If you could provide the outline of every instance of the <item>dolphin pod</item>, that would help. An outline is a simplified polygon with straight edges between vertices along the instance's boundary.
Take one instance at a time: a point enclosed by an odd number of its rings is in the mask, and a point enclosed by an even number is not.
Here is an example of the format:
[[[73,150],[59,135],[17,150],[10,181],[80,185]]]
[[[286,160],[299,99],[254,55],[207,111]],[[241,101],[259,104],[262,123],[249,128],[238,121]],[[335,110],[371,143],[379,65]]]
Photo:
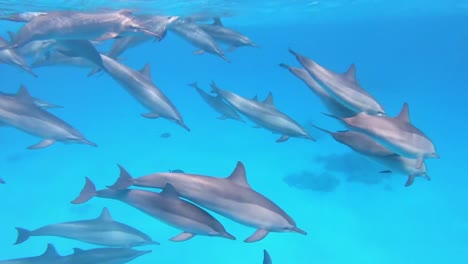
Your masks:
[[[133,260],[144,255],[153,252],[150,250],[140,251],[128,248],[100,248],[85,250],[74,248],[73,254],[63,256],[59,255],[53,244],[48,244],[46,251],[41,255],[33,257],[0,261],[0,264],[50,264],[54,263],[59,264],[93,264],[97,263],[116,264],[123,264]]]
[[[237,222],[257,229],[255,233],[243,241],[248,242],[255,242],[261,240],[271,232],[294,232],[306,235],[306,232],[298,228],[294,220],[277,205],[266,197],[252,189],[247,181],[246,176],[245,168],[242,162],[238,162],[236,167],[229,177],[225,178],[219,178],[193,174],[160,172],[133,179],[129,174],[122,173],[116,183],[108,188],[115,190],[124,190],[131,186],[155,188],[163,188],[168,184],[174,186],[180,196],[192,201],[197,204],[210,210],[233,220]]]
[[[379,116],[370,115],[364,112],[361,113],[353,117],[345,118],[337,118],[342,121],[348,126],[355,130],[366,134],[370,136],[375,140],[391,151],[397,154],[408,158],[417,159],[414,167],[419,170],[423,165],[425,158],[439,158],[434,145],[428,137],[411,123],[409,116],[409,107],[407,103],[404,103],[399,115],[395,117]]]
[[[278,110],[274,104],[273,97],[271,92],[263,102],[258,101],[256,97],[253,99],[249,99],[241,96],[229,91],[221,89],[213,82],[211,84],[212,92],[217,94],[230,104],[234,108],[245,116],[257,125],[273,132],[281,135],[279,139],[275,142],[285,142],[291,137],[303,138],[315,141],[315,140],[306,130],[290,117]]]
[[[134,228],[113,220],[108,209],[104,208],[101,214],[97,219],[76,221],[57,224],[48,225],[32,231],[17,227],[18,237],[15,244],[20,244],[26,241],[32,236],[55,236],[77,240],[103,246],[112,247],[129,247],[149,245],[158,245],[159,243],[152,240],[149,236]]]
[[[30,134],[44,139],[40,142],[27,148],[30,149],[38,149],[47,147],[57,142],[85,144],[96,147],[96,144],[88,140],[77,130],[62,120],[36,105],[34,99],[29,93],[25,87],[22,85],[15,97],[9,95],[5,96],[0,96],[0,124],[11,126]]]
[[[80,194],[72,203],[77,204],[83,203],[95,197],[118,200],[131,206],[167,224],[184,231],[170,240],[176,242],[188,240],[196,235],[217,236],[233,240],[236,238],[228,233],[220,222],[219,222],[207,212],[200,208],[184,200],[180,199],[177,191],[170,183],[166,184],[162,192],[158,193],[140,190],[126,189],[115,190],[111,189],[97,190],[89,178],[86,178],[86,183]],[[120,167],[120,177],[127,178],[131,178],[128,173],[123,167]]]

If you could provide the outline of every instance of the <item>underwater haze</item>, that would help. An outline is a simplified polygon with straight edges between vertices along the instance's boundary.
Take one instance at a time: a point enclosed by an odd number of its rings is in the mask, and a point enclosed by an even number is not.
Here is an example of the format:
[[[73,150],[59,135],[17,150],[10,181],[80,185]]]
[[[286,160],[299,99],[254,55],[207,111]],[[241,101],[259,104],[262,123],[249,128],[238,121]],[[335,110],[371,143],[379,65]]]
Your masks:
[[[223,45],[228,62],[212,54],[192,54],[196,47],[170,30],[161,41],[150,41],[126,51],[117,60],[137,71],[150,63],[153,83],[176,105],[190,131],[164,118],[150,119],[139,116],[149,112],[104,71],[88,78],[89,69],[57,65],[33,69],[38,79],[16,67],[0,63],[0,91],[15,94],[23,84],[32,96],[64,107],[46,110],[73,125],[97,146],[56,143],[47,148],[32,150],[26,148],[43,140],[10,126],[0,126],[0,178],[6,182],[0,185],[2,212],[0,218],[0,261],[42,255],[48,243],[53,243],[61,255],[72,254],[73,248],[90,249],[98,246],[57,237],[33,237],[19,245],[13,245],[18,237],[15,227],[34,229],[50,224],[96,218],[106,206],[115,220],[136,228],[162,244],[138,247],[152,252],[129,262],[133,264],[157,263],[172,264],[217,264],[262,263],[264,248],[268,251],[274,264],[391,264],[468,263],[468,201],[466,172],[468,97],[468,0],[432,1],[308,0],[288,1],[113,1],[109,0],[29,1],[0,1],[0,18],[23,12],[60,10],[91,11],[128,9],[135,12],[185,17],[202,14],[210,19],[200,23],[212,23],[211,17],[220,16],[224,25],[249,37],[259,47],[240,47],[231,52]],[[290,232],[271,232],[263,240],[253,243],[242,242],[256,230],[207,209],[237,240],[198,235],[188,241],[174,242],[168,240],[183,232],[119,201],[97,198],[78,205],[69,203],[80,194],[87,176],[101,189],[113,184],[118,177],[120,163],[134,177],[172,170],[218,177],[228,177],[239,160],[244,164],[249,185],[283,209],[307,235]],[[288,49],[308,57],[330,70],[342,73],[355,63],[358,83],[384,106],[387,116],[397,116],[405,102],[409,104],[411,123],[426,134],[436,146],[441,159],[426,159],[430,181],[418,176],[410,187],[404,187],[408,175],[380,172],[388,169],[369,161],[315,128],[311,124],[334,131],[347,130],[340,122],[321,113],[329,113],[317,96],[300,80],[278,64],[302,67]],[[251,121],[220,120],[218,115],[189,84],[195,82],[208,93],[212,80],[222,88],[247,98],[257,96],[262,102],[271,91],[276,107],[306,128],[316,141],[292,137],[285,142],[275,142],[281,135],[259,128]],[[8,31],[17,32],[25,23],[1,20],[0,35],[8,40]],[[108,40],[97,47],[100,52],[107,52],[114,40]]]

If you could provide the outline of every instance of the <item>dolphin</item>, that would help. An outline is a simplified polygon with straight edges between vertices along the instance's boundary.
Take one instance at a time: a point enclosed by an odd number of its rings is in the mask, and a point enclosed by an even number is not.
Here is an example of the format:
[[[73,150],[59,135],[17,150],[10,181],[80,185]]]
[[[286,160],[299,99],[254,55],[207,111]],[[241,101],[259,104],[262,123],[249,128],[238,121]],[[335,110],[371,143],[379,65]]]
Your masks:
[[[212,37],[206,32],[197,24],[189,21],[177,20],[176,22],[169,25],[168,29],[172,31],[181,37],[187,40],[194,46],[200,49],[194,52],[194,54],[202,54],[206,52],[214,54],[220,57],[225,61],[230,62],[230,60],[225,56],[223,51]]]
[[[229,118],[232,119],[237,120],[243,122],[245,122],[235,110],[229,105],[225,103],[220,95],[216,96],[212,96],[207,93],[200,88],[197,84],[198,83],[192,83],[188,85],[194,87],[199,94],[205,102],[209,105],[216,111],[222,115],[217,119],[224,120]]]
[[[55,236],[67,238],[98,245],[110,247],[129,247],[149,245],[159,245],[159,243],[152,240],[149,236],[134,228],[119,222],[113,220],[108,209],[104,208],[97,219],[68,222],[57,224],[48,225],[32,231],[17,227],[18,237],[15,245],[23,243],[32,236]]]
[[[19,54],[13,49],[3,49],[5,50],[0,50],[0,63],[4,63],[17,66],[37,78],[38,76],[31,69],[27,64],[26,60]],[[9,45],[9,42],[4,39],[0,36],[0,47]]]
[[[0,20],[6,20],[16,22],[28,22],[35,18],[35,17],[45,15],[48,13],[44,12],[34,12],[30,11],[32,12],[24,12],[8,15],[10,16],[4,16],[0,17]]]
[[[269,254],[266,250],[263,250],[264,254],[263,264],[272,264],[272,262],[271,258]]]
[[[33,96],[33,100],[35,105],[44,109],[59,108],[63,108],[63,106],[58,105],[50,103],[44,100],[38,98],[34,98]],[[17,94],[5,93],[0,91],[0,96],[8,96],[14,98],[16,95]]]
[[[363,112],[353,117],[345,118],[332,117],[336,118],[342,121],[348,126],[354,130],[364,133],[371,137],[387,149],[401,156],[413,159],[417,159],[415,166],[416,169],[421,169],[425,158],[439,158],[434,145],[430,139],[421,131],[412,124],[409,117],[409,107],[407,103],[404,103],[399,115],[395,117],[369,115]]]
[[[47,147],[58,141],[66,143],[76,143],[85,144],[97,147],[96,144],[88,140],[77,130],[57,117],[35,105],[34,100],[24,86],[21,87],[15,97],[9,96],[0,96],[0,123],[7,125],[12,126],[29,134],[43,138],[43,140],[37,144],[28,147],[28,149],[38,149]]]
[[[34,18],[25,24],[19,31],[12,43],[8,48],[12,48],[20,47],[34,40],[39,40],[58,39],[56,40],[71,39],[96,40],[100,41],[115,38],[133,32],[142,32],[149,35],[157,37],[156,35],[144,28],[136,22],[130,11],[126,10],[90,13],[70,11],[61,11],[51,12]]]
[[[349,147],[356,152],[375,162],[383,165],[390,170],[381,171],[384,172],[394,172],[406,175],[408,175],[408,179],[405,185],[407,187],[413,184],[415,177],[420,176],[424,177],[427,181],[431,180],[427,173],[427,168],[424,162],[421,168],[415,168],[417,160],[404,157],[396,154],[380,144],[371,137],[363,133],[354,131],[344,131],[334,132],[315,126],[318,129],[328,134],[338,142],[343,144]]]
[[[95,67],[94,63],[84,58],[80,57],[70,57],[58,51],[51,50],[37,57],[31,65],[31,68],[36,68],[54,66],[67,66],[83,68],[89,69]]]
[[[242,162],[238,162],[236,167],[229,177],[225,178],[220,178],[193,174],[160,172],[137,178],[132,178],[127,174],[121,174],[115,184],[108,187],[114,190],[124,190],[132,185],[135,186],[149,188],[164,188],[168,183],[176,188],[180,196],[210,210],[244,225],[256,228],[256,232],[248,238],[243,241],[248,242],[253,242],[261,240],[270,232],[296,232],[304,235],[308,234],[297,227],[295,221],[277,205],[266,197],[252,189],[246,178],[245,168]]]
[[[354,63],[350,67],[346,72],[342,74],[334,72],[325,68],[314,61],[290,49],[289,51],[293,54],[300,63],[321,87],[325,90],[337,101],[347,108],[356,113],[365,112],[372,115],[385,115],[385,110],[375,98],[363,89],[362,89],[356,78],[356,71]]]
[[[62,257],[59,262],[50,262],[49,264],[53,263],[68,264],[124,264],[144,255],[151,253],[153,251],[149,250],[140,251],[129,248],[99,248],[84,250],[78,248],[74,248],[73,254],[66,256]]]
[[[148,64],[139,72],[128,67],[105,55],[101,54],[103,65],[103,69],[116,81],[123,87],[136,99],[151,112],[142,115],[143,117],[153,119],[161,117],[174,121],[188,131],[191,131],[185,124],[181,115],[172,103],[154,84],[151,77],[151,70],[149,64]]]
[[[95,197],[118,200],[127,204],[167,224],[182,230],[182,233],[170,239],[171,241],[178,242],[187,240],[196,235],[217,236],[230,239],[235,241],[235,237],[228,233],[225,229],[222,224],[207,212],[193,204],[179,198],[179,195],[172,185],[167,184],[161,193],[156,193],[147,191],[130,189],[117,190],[107,189],[96,191],[95,186],[89,178],[86,178],[86,184],[80,194],[72,203],[77,204],[83,203]],[[121,177],[127,178],[131,178],[126,170],[119,166]]]
[[[58,254],[55,248],[52,244],[48,244],[46,251],[41,255],[37,256],[24,258],[8,260],[0,260],[0,264],[45,264],[58,263],[62,263],[58,261],[60,261],[62,257]]]
[[[281,137],[275,142],[282,142],[286,141],[291,137],[296,137],[308,139],[315,141],[313,137],[309,135],[307,131],[291,118],[278,110],[274,104],[271,92],[264,101],[260,102],[254,98],[255,99],[248,99],[240,96],[234,93],[220,88],[213,82],[211,84],[212,92],[218,94],[238,111],[258,125],[275,133],[281,134]]]
[[[5,184],[5,181],[4,180],[0,178],[0,184]]]
[[[97,66],[103,67],[103,63],[100,54],[96,49],[94,45],[88,40],[68,39],[63,40],[56,40],[52,48],[52,49],[69,57],[78,57],[87,60]]]
[[[318,96],[329,112],[333,114],[340,117],[349,117],[353,116],[357,114],[337,101],[322,88],[319,83],[316,82],[305,69],[291,66],[281,63],[279,66],[288,70],[294,75],[303,81],[310,89],[313,92]]]
[[[228,28],[224,27],[224,26],[219,17],[215,17],[213,24],[199,24],[197,25],[217,41],[225,43],[229,45],[228,51],[232,51],[240,47],[245,46],[258,47],[255,43],[246,36],[240,33]]]

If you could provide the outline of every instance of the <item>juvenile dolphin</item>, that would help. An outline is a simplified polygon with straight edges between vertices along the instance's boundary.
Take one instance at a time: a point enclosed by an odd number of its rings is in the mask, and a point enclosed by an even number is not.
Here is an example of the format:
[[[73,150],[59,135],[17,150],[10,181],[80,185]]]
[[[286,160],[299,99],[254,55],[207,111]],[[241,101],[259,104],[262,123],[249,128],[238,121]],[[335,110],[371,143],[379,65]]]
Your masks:
[[[77,130],[57,117],[35,105],[34,100],[24,86],[21,86],[16,96],[0,96],[0,123],[7,125],[12,126],[29,134],[43,138],[42,141],[35,145],[28,147],[28,149],[38,149],[47,147],[58,141],[66,143],[77,143],[90,145],[96,147],[97,145],[88,140]]]
[[[258,47],[255,43],[246,36],[240,33],[228,28],[224,27],[219,17],[214,17],[214,24],[199,24],[197,25],[217,41],[225,43],[229,45],[228,51],[232,51],[240,47],[245,46]]]
[[[84,250],[78,248],[74,248],[74,253],[70,255],[61,257],[60,262],[50,262],[49,264],[55,263],[60,264],[123,264],[131,261],[137,258],[152,252],[151,250],[140,251],[129,248],[99,248]]]
[[[69,39],[63,40],[56,40],[52,48],[56,51],[70,57],[78,57],[87,60],[97,66],[103,67],[103,63],[100,54],[95,47],[89,40]]]
[[[110,247],[129,247],[159,244],[159,243],[152,240],[149,236],[134,228],[119,222],[113,220],[107,208],[103,208],[101,215],[97,219],[68,222],[57,224],[48,225],[32,231],[17,227],[18,237],[15,245],[23,243],[32,236],[55,236],[77,240],[93,244]]]
[[[272,264],[272,262],[271,258],[269,254],[266,250],[262,251],[264,252],[264,255],[263,264]]]
[[[105,55],[101,54],[103,65],[103,69],[130,94],[145,107],[151,111],[146,114],[142,114],[143,117],[153,119],[162,117],[163,118],[174,121],[188,131],[191,131],[185,124],[181,115],[172,103],[159,89],[153,82],[151,76],[151,70],[149,64],[148,64],[139,72],[128,67]]]
[[[315,141],[313,137],[309,135],[307,131],[291,118],[278,110],[275,106],[271,92],[263,102],[253,99],[248,99],[240,96],[234,93],[220,88],[213,82],[211,84],[212,92],[218,94],[239,112],[245,115],[249,119],[261,127],[262,127],[275,133],[281,134],[281,137],[275,142],[282,142],[286,141],[291,137],[296,137],[308,139]]]
[[[363,133],[354,131],[345,131],[333,132],[314,126],[318,129],[332,136],[336,141],[349,147],[356,152],[377,163],[384,165],[390,171],[381,171],[384,172],[394,172],[406,175],[408,175],[408,179],[404,186],[409,187],[414,181],[415,177],[420,176],[424,177],[426,180],[431,181],[427,173],[427,168],[424,162],[420,169],[415,168],[417,161],[416,159],[412,159],[400,156],[389,150],[380,144],[371,137]]]
[[[234,240],[235,238],[226,231],[222,224],[207,212],[193,204],[179,198],[177,191],[169,184],[166,185],[161,193],[156,193],[147,191],[130,189],[117,190],[107,189],[96,191],[95,187],[89,178],[86,178],[86,184],[78,197],[71,203],[76,204],[84,203],[94,197],[118,200],[127,204],[167,224],[182,230],[182,233],[170,239],[176,242],[188,240],[196,235],[217,236]],[[127,178],[131,178],[125,170],[120,166],[121,177]]]
[[[143,32],[146,34],[157,37],[155,34],[147,30],[137,23],[131,13],[126,10],[90,13],[70,11],[61,11],[51,12],[34,18],[28,22],[20,29],[13,42],[9,47],[20,47],[31,41],[39,40],[58,39],[56,40],[71,39],[96,40],[100,41],[115,38],[122,35],[138,31]]]
[[[181,197],[188,199],[201,206],[233,220],[239,223],[256,228],[257,230],[254,234],[245,240],[245,242],[253,242],[261,240],[270,232],[295,232],[306,235],[306,232],[298,228],[294,220],[277,205],[266,197],[252,189],[246,180],[245,166],[239,161],[236,167],[229,177],[225,178],[220,178],[193,174],[160,172],[137,178],[132,178],[127,174],[121,174],[116,183],[108,188],[116,190],[125,189],[131,186],[135,186],[153,188],[164,188],[168,183],[175,187]]]
[[[38,77],[31,69],[27,64],[26,60],[13,49],[2,49],[4,50],[0,50],[0,63],[5,63],[7,64],[16,66],[26,71],[33,76],[37,78]],[[9,42],[4,39],[0,36],[0,47],[9,45]]]
[[[288,70],[294,75],[303,81],[320,99],[327,109],[331,114],[341,117],[349,117],[353,116],[357,114],[337,101],[322,88],[319,83],[316,82],[305,69],[291,66],[281,63],[279,66]]]
[[[199,48],[199,50],[195,51],[194,54],[202,54],[206,52],[214,54],[220,57],[225,61],[230,62],[228,58],[224,54],[224,53],[214,39],[197,24],[187,21],[177,20],[176,22],[169,25],[168,29],[190,42],[194,46]]]
[[[23,258],[8,260],[2,260],[1,259],[0,264],[44,264],[59,263],[63,263],[58,261],[60,261],[62,257],[58,254],[55,248],[52,244],[48,244],[46,251],[41,255],[32,257]]]
[[[62,106],[50,103],[44,100],[37,98],[35,98],[33,97],[34,104],[44,109],[59,108],[63,108]],[[14,98],[16,95],[17,94],[5,93],[0,91],[0,96],[8,96]]]
[[[398,116],[394,117],[370,115],[364,112],[353,117],[345,118],[341,118],[335,117],[343,122],[352,129],[366,134],[375,140],[389,150],[401,156],[413,159],[417,159],[415,166],[416,169],[421,169],[425,158],[439,158],[434,145],[428,137],[411,123],[409,116],[409,108],[407,103],[404,103],[401,111]]]
[[[200,88],[197,84],[198,83],[192,83],[188,85],[194,87],[199,94],[205,102],[209,105],[216,111],[221,114],[221,116],[217,118],[223,120],[228,118],[244,122],[245,122],[235,110],[229,105],[225,103],[220,95],[216,96],[212,96],[207,93]]]
[[[314,79],[325,90],[337,101],[349,109],[356,113],[363,112],[373,115],[385,115],[385,109],[379,104],[375,98],[363,89],[360,86],[356,78],[356,72],[354,64],[344,73],[342,74],[334,72],[323,67],[314,61],[290,49],[290,51]]]

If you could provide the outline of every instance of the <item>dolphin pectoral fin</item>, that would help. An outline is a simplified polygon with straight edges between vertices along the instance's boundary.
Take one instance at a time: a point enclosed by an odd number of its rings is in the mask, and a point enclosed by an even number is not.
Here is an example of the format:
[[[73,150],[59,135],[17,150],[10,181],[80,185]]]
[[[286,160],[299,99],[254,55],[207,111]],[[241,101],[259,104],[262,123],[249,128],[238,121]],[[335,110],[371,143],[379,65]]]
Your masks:
[[[28,147],[28,149],[32,150],[34,149],[38,149],[45,148],[55,143],[55,140],[51,139],[46,139],[34,145]]]
[[[279,143],[287,141],[290,137],[286,135],[282,135],[279,139],[276,140],[277,143]]]
[[[419,157],[416,162],[415,168],[418,169],[420,169],[422,166],[424,161],[423,157]]]
[[[156,119],[160,117],[160,115],[156,113],[149,113],[145,114],[141,114],[141,116],[149,119]]]
[[[217,118],[217,119],[222,120],[228,119],[227,118],[227,117],[223,115],[218,117]]]
[[[425,179],[427,180],[425,181],[431,181],[430,175],[429,177],[427,174],[423,176],[424,178]]]
[[[206,51],[202,49],[198,49],[200,50],[193,51],[193,54],[198,55],[204,54],[205,52]]]
[[[97,39],[94,40],[97,41],[103,41],[111,39],[114,39],[119,37],[119,34],[115,32],[107,32]]]
[[[196,235],[191,233],[185,232],[182,233],[170,239],[171,241],[176,242],[180,242],[188,240],[194,237]]]
[[[237,48],[237,46],[231,46],[225,51],[227,52],[231,52],[236,50]]]
[[[253,235],[244,240],[244,242],[249,243],[256,242],[261,240],[267,236],[269,232],[268,230],[264,229],[258,229]]]
[[[405,182],[405,187],[408,187],[412,185],[414,181],[415,177],[414,175],[410,174],[409,176],[408,174],[408,179],[406,183]]]

